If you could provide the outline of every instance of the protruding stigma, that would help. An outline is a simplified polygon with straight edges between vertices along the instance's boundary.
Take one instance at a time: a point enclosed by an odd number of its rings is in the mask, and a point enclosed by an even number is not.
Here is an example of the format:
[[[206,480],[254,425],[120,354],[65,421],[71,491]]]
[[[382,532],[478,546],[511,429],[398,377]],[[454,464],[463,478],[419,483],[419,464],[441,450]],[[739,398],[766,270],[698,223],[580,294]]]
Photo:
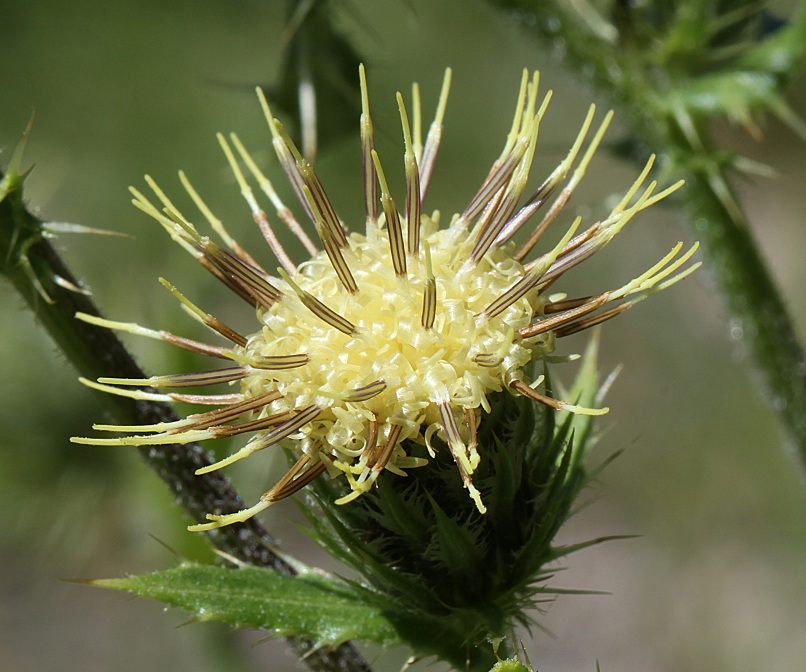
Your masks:
[[[199,240],[198,246],[202,253],[201,263],[231,289],[255,305],[267,309],[282,297],[282,293],[275,287],[271,283],[263,271],[248,264],[206,238]]]
[[[424,200],[433,171],[441,140],[444,116],[449,95],[452,71],[448,67],[445,72],[435,117],[429,129],[421,157],[418,157],[420,180],[421,201]],[[415,130],[415,139],[419,132]]]
[[[478,237],[471,253],[471,260],[477,263],[481,260],[499,236],[514,211],[526,186],[536,147],[540,120],[550,99],[551,91],[545,98],[539,114],[532,118],[532,125],[526,129],[526,135],[521,137],[528,137],[528,147],[525,153],[504,190],[503,197],[495,199],[493,215],[483,226],[477,226],[477,233]]]
[[[188,526],[188,531],[208,531],[236,523],[246,521],[278,501],[287,497],[301,489],[324,471],[325,467],[321,457],[313,466],[309,466],[311,458],[305,454],[275,486],[261,497],[258,503],[246,509],[230,514],[207,514],[206,518],[212,522]]]
[[[426,329],[431,329],[435,321],[437,298],[436,283],[432,265],[430,246],[426,241],[423,241],[423,248],[425,257],[426,275],[423,292],[423,304],[421,320],[421,325]]]
[[[249,206],[252,212],[253,218],[277,259],[289,273],[296,273],[296,266],[283,247],[279,239],[271,227],[265,211],[259,206],[252,190],[245,178],[230,146],[223,134],[218,133],[217,138],[239,186],[241,195]]]
[[[165,278],[160,277],[158,281],[178,300],[187,311],[205,325],[224,337],[236,344],[242,347],[246,345],[247,341],[246,337],[231,328],[214,316],[204,311],[191,301],[181,292]]]
[[[333,268],[343,287],[350,293],[355,293],[358,288],[355,280],[342,252],[342,248],[334,238],[331,229],[327,226],[308,186],[303,186],[303,192],[310,205],[315,216],[315,227]]]
[[[244,378],[249,372],[242,367],[230,367],[221,369],[181,374],[164,375],[138,379],[132,378],[123,378],[103,377],[98,379],[101,384],[132,386],[149,386],[155,388],[178,388],[213,385],[230,382]]]
[[[404,159],[407,192],[406,209],[408,253],[415,256],[419,251],[420,233],[420,219],[421,201],[419,173],[408,117],[402,95],[398,92],[397,99],[403,131],[405,148]]]
[[[522,262],[571,197],[576,187],[584,176],[588,166],[604,135],[613,117],[612,109],[607,114],[594,135],[574,173],[543,219],[530,236],[518,249],[513,256],[517,260]],[[578,151],[579,146],[586,134],[592,119],[595,108],[592,106],[572,148],[574,155]],[[568,162],[555,180],[561,180],[573,160],[571,152],[563,163]]]
[[[388,234],[391,256],[396,275],[400,277],[405,277],[407,270],[407,265],[401,225],[398,211],[394,200],[389,191],[387,182],[377,152],[373,149],[372,157],[377,173],[381,189],[381,200],[388,230]]]
[[[530,270],[503,293],[486,307],[482,312],[490,318],[494,318],[537,286],[544,274],[577,230],[581,221],[581,217],[577,217],[563,237],[551,252],[544,255],[542,262]]]
[[[272,183],[260,169],[235,133],[230,133],[230,139],[238,152],[241,159],[247,167],[263,192],[271,201],[277,214],[291,232],[302,244],[310,256],[315,256],[319,251],[305,232],[288,207],[286,207],[273,187]]]
[[[196,470],[195,474],[200,475],[218,470],[268,447],[278,443],[315,418],[322,411],[317,405],[311,405],[297,413],[289,419],[270,430],[257,435],[238,451],[224,459]]]
[[[283,269],[277,268],[280,275],[295,292],[304,306],[319,318],[331,326],[345,334],[350,335],[355,333],[356,327],[347,319],[339,315],[311,294],[298,286],[288,275]]]
[[[196,206],[208,222],[212,228],[233,252],[240,258],[247,263],[257,267],[260,265],[257,262],[229,233],[221,220],[217,218],[209,207],[204,201],[193,186],[184,171],[179,170],[179,175],[180,181],[188,194],[194,202]]]
[[[479,463],[479,456],[475,449],[469,450],[462,441],[450,401],[446,401],[437,403],[440,415],[442,427],[451,453],[458,468],[464,485],[477,507],[480,513],[484,514],[487,510],[483,503],[479,492],[472,482],[471,477]]]
[[[563,410],[582,415],[589,415],[596,416],[603,415],[609,412],[609,408],[606,407],[598,409],[589,408],[575,405],[559,400],[553,398],[538,392],[522,380],[515,380],[510,383],[510,388],[523,395],[537,402],[556,410]]]
[[[365,205],[367,233],[378,224],[378,200],[376,172],[372,154],[374,150],[374,132],[369,107],[369,100],[365,69],[362,63],[359,68],[362,111],[360,119],[360,133],[362,149],[362,159]]]

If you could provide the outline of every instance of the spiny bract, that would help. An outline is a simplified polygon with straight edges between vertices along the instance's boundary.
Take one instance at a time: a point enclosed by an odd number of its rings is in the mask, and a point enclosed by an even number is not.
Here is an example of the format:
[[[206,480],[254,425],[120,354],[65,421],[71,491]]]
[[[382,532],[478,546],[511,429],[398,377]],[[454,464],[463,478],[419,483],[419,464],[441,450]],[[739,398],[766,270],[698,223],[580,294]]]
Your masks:
[[[679,271],[696,250],[696,245],[681,255],[682,243],[641,276],[614,290],[576,299],[547,291],[561,275],[605,246],[633,216],[679,187],[679,183],[655,195],[655,182],[643,187],[653,159],[608,216],[581,231],[579,216],[552,249],[526,260],[580,182],[613,114],[608,112],[581,154],[596,111],[592,106],[567,156],[531,195],[524,197],[541,122],[551,96],[550,91],[538,106],[538,75],[524,72],[512,125],[503,150],[465,210],[442,227],[440,214],[421,211],[440,142],[450,79],[447,71],[435,118],[423,144],[421,139],[418,89],[414,86],[414,123],[411,129],[402,96],[397,96],[405,143],[404,164],[408,192],[401,213],[390,193],[374,144],[364,69],[360,70],[362,97],[361,134],[366,232],[350,232],[338,217],[310,162],[301,155],[258,91],[278,159],[323,248],[315,246],[236,136],[218,139],[254,217],[281,266],[274,278],[231,237],[180,171],[180,180],[202,215],[230,249],[226,250],[199,232],[150,178],[146,178],[162,208],[133,188],[134,204],[155,219],[214,275],[255,309],[260,329],[250,336],[242,335],[199,308],[166,281],[162,281],[192,314],[232,343],[229,347],[214,346],[132,324],[79,315],[85,321],[160,339],[231,363],[217,370],[135,379],[104,378],[88,384],[108,392],[163,402],[181,401],[216,407],[181,420],[149,426],[96,425],[95,429],[128,434],[118,438],[81,438],[74,441],[100,445],[149,445],[192,442],[250,432],[254,434],[242,449],[198,472],[213,471],[275,444],[286,445],[300,457],[291,470],[252,507],[236,513],[207,515],[210,522],[189,528],[202,531],[242,521],[303,487],[323,472],[346,478],[351,492],[336,503],[344,503],[368,491],[383,470],[402,476],[428,460],[407,454],[409,442],[424,444],[433,456],[435,434],[447,444],[466,488],[481,513],[486,508],[471,478],[480,460],[476,430],[490,393],[506,390],[558,409],[599,415],[608,409],[581,408],[538,392],[540,381],[524,379],[530,363],[553,353],[555,339],[601,323],[691,272],[697,265]],[[279,218],[309,251],[311,258],[297,266],[286,253],[248,183],[242,165],[273,204]],[[124,387],[187,388],[214,384],[237,386],[232,394],[161,394]],[[550,207],[518,247],[512,237],[553,197]]]

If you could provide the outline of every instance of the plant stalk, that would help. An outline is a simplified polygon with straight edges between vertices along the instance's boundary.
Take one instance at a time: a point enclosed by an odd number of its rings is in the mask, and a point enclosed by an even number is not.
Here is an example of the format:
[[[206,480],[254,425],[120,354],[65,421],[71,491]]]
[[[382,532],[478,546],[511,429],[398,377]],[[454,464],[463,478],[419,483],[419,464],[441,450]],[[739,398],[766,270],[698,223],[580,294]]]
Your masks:
[[[80,375],[93,380],[102,376],[133,378],[146,377],[131,355],[112,331],[85,323],[75,318],[77,312],[101,316],[90,297],[78,290],[79,283],[48,240],[40,221],[27,210],[22,199],[22,177],[17,171],[21,152],[17,152],[6,174],[0,171],[0,272],[5,275]],[[211,454],[196,444],[147,446],[137,448],[144,460],[161,478],[195,522],[205,522],[205,514],[210,511],[233,512],[245,508],[246,504],[227,479],[219,471],[196,476],[196,470],[215,461]],[[270,568],[285,575],[295,575],[295,570],[274,552],[276,544],[269,532],[253,518],[243,524],[228,526],[209,532],[211,543],[220,551],[251,565]],[[371,672],[370,666],[352,644],[346,643],[333,650],[316,649],[311,641],[292,636],[287,642],[313,672]],[[133,400],[115,395],[98,394],[117,423],[131,425],[176,421],[177,416],[167,404]]]

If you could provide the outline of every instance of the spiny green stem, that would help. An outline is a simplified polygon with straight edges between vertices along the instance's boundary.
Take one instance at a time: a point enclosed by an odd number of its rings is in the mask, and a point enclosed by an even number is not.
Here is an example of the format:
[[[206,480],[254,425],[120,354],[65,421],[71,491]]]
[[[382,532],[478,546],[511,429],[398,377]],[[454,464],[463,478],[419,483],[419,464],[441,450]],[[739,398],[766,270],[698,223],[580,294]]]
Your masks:
[[[732,318],[732,333],[740,336],[750,349],[762,378],[761,393],[783,420],[792,442],[797,445],[802,467],[806,468],[806,356],[797,335],[786,305],[762,257],[750,229],[743,220],[734,220],[724,202],[714,190],[708,175],[697,172],[688,176],[687,190],[692,218],[703,218],[703,225],[696,228],[710,257],[710,267],[719,287],[727,301]]]
[[[104,376],[140,378],[146,376],[112,331],[90,325],[74,318],[77,312],[100,316],[90,297],[67,287],[79,284],[44,235],[41,222],[27,211],[22,198],[22,178],[12,166],[5,176],[0,170],[0,272],[7,277],[78,372],[91,380]],[[195,470],[213,463],[215,459],[197,444],[144,447],[138,449],[146,462],[156,472],[195,521],[205,522],[205,513],[211,511],[233,512],[245,508],[245,503],[223,475],[218,471],[196,477]],[[249,564],[271,568],[283,574],[294,575],[294,569],[274,552],[275,543],[270,534],[254,518],[241,525],[231,526],[212,531],[209,536],[216,548]],[[310,641],[295,637],[287,639],[294,650],[313,672],[370,672],[371,667],[349,642],[333,650],[316,649]],[[123,424],[149,424],[177,420],[170,406],[104,394],[100,397],[116,421]]]
[[[490,0],[491,4],[518,12],[525,18],[524,28],[550,40],[560,42],[569,62],[590,77],[594,83],[627,113],[620,116],[630,124],[637,144],[668,153],[674,170],[687,180],[687,188],[680,194],[686,199],[694,232],[703,239],[713,275],[762,377],[761,393],[779,415],[806,469],[806,357],[787,307],[729,186],[726,165],[714,159],[708,125],[720,112],[700,109],[695,123],[687,129],[681,128],[680,109],[672,102],[679,89],[696,80],[704,60],[683,52],[671,53],[667,60],[645,47],[651,38],[658,44],[670,35],[671,46],[704,40],[711,8],[708,4],[688,3],[686,11],[678,11],[666,34],[656,27],[630,21],[628,4],[614,3],[613,24],[591,11],[585,18],[570,3],[529,0]],[[774,89],[781,89],[786,79],[802,67],[806,58],[806,10],[802,9],[789,24],[763,40],[736,64],[740,71],[759,71]],[[782,99],[769,100],[770,110],[780,114]],[[752,100],[756,107],[764,101]]]

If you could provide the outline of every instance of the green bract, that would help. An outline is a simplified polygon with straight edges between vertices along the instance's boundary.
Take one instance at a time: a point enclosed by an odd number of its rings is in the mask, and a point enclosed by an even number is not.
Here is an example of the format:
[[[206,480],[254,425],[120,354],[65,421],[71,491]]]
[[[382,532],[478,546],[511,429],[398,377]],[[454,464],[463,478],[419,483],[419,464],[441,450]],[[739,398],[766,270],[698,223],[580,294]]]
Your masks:
[[[331,505],[342,493],[339,481],[319,479],[312,487],[316,504],[307,508],[314,538],[334,556],[357,571],[374,593],[409,613],[412,626],[404,635],[414,648],[451,661],[458,654],[488,665],[491,638],[511,635],[515,625],[530,625],[533,616],[528,610],[564,591],[549,584],[558,559],[594,541],[571,547],[553,547],[552,540],[570,512],[575,499],[588,480],[583,458],[591,440],[592,418],[554,410],[505,394],[494,395],[491,413],[482,419],[478,448],[486,456],[477,472],[478,486],[488,506],[484,515],[469,501],[453,471],[448,451],[439,450],[431,468],[413,471],[408,478],[381,479],[376,490],[345,507]],[[597,397],[595,345],[593,341],[569,398],[589,406],[602,401]]]
[[[338,579],[304,567],[299,578],[281,576],[269,570],[245,567],[236,570],[185,564],[173,570],[129,578],[97,581],[93,584],[150,597],[189,610],[200,620],[219,620],[241,627],[259,627],[277,635],[301,635],[322,646],[333,646],[352,638],[386,645],[405,644],[422,655],[434,656],[462,669],[484,672],[496,663],[492,641],[513,637],[515,626],[532,624],[531,609],[560,593],[580,591],[557,588],[550,583],[559,558],[604,539],[591,540],[572,546],[553,546],[553,538],[572,510],[573,503],[589,479],[583,460],[591,441],[593,417],[557,411],[505,393],[492,395],[491,413],[485,417],[478,439],[487,457],[478,470],[479,487],[489,503],[483,515],[466,496],[447,450],[439,450],[431,469],[414,470],[408,478],[379,478],[378,487],[345,507],[332,504],[344,491],[340,479],[316,479],[304,508],[311,524],[310,535],[333,556],[359,573],[353,580]],[[569,397],[587,405],[600,402],[596,376],[596,341],[589,348]]]

